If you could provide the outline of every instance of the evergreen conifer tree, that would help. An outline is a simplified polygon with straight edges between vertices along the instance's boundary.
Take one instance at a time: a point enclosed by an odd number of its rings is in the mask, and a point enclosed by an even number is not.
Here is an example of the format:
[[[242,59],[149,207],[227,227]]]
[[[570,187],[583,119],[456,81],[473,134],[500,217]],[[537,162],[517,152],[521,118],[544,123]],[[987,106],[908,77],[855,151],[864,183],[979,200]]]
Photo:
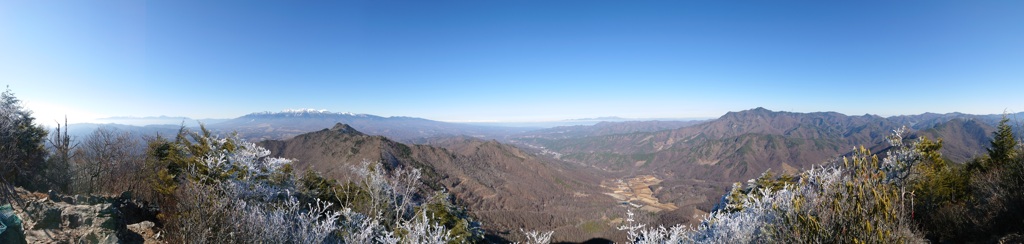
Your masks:
[[[989,165],[997,167],[1005,165],[1017,155],[1017,141],[1013,134],[1012,128],[1009,124],[1009,119],[1004,115],[997,128],[997,129],[993,134],[993,138],[991,142],[991,146],[987,150],[990,161]]]
[[[44,128],[35,124],[30,110],[24,108],[9,87],[0,95],[0,177],[0,181],[5,180],[9,183],[22,186],[32,190],[39,190],[38,181],[38,172],[42,172],[43,164],[47,153],[43,143],[48,133]]]

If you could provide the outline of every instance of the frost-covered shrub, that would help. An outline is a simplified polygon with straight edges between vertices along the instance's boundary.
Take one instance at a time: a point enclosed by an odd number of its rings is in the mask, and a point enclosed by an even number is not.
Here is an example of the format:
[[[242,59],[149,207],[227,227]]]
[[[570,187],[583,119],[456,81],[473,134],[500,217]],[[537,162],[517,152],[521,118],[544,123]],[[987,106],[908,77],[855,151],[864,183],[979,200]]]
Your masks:
[[[862,147],[854,149],[853,155],[836,162],[813,168],[795,177],[782,176],[773,180],[768,174],[750,182],[747,189],[740,189],[738,184],[717,211],[712,212],[699,225],[650,228],[632,223],[631,213],[623,227],[632,243],[874,243],[899,243],[922,241],[909,217],[912,210],[911,196],[904,186],[910,170],[921,158],[914,146],[902,144],[903,130],[896,130],[890,140],[892,146],[885,160],[880,160]]]
[[[469,243],[481,241],[484,233],[479,227],[479,223],[473,222],[466,210],[455,205],[447,193],[439,192],[431,194],[420,181],[421,173],[417,169],[397,167],[389,170],[378,162],[363,162],[360,166],[352,168],[358,177],[346,183],[339,183],[335,180],[328,180],[314,172],[308,172],[300,179],[301,191],[311,196],[319,196],[351,209],[346,211],[359,214],[351,218],[359,220],[347,226],[344,233],[351,233],[357,236],[373,236],[366,233],[375,233],[381,241],[393,240],[416,239],[416,237],[407,235],[408,230],[402,228],[411,227],[424,216],[429,224],[444,227],[447,243]],[[392,236],[379,236],[386,233],[375,229],[395,231]],[[374,226],[372,231],[358,225]]]
[[[166,189],[172,189],[171,206],[164,205],[170,212],[164,215],[172,241],[184,243],[459,243],[477,240],[468,236],[452,234],[452,222],[452,206],[438,203],[445,203],[447,194],[438,194],[439,198],[421,199],[418,192],[421,187],[419,170],[399,168],[387,171],[378,163],[364,162],[356,171],[360,176],[352,192],[365,198],[343,200],[349,192],[338,192],[338,183],[320,178],[314,172],[297,181],[292,174],[289,160],[269,157],[270,151],[236,137],[218,138],[205,131],[201,134],[193,132],[183,143],[181,134],[176,142],[161,146],[166,150],[158,154],[168,169],[163,171],[172,180]],[[460,231],[474,236],[483,234],[473,231]],[[319,199],[318,196],[330,196],[335,199]],[[440,221],[433,216],[449,216]],[[467,216],[453,218],[465,222]]]
[[[206,155],[196,155],[201,157],[196,165],[190,165],[184,170],[176,192],[175,217],[170,220],[172,230],[176,230],[178,241],[189,243],[318,243],[328,241],[332,232],[339,229],[338,221],[341,214],[330,209],[330,204],[316,199],[307,204],[300,203],[293,183],[289,180],[272,180],[271,175],[277,172],[289,160],[268,157],[269,151],[253,144],[237,138],[226,139],[205,137],[200,145],[208,146]],[[224,145],[232,142],[230,148]]]
[[[913,158],[916,152],[901,146],[890,151],[891,155],[881,162],[862,147],[857,149],[852,157],[843,159],[843,166],[835,166],[841,173],[838,180],[830,179],[830,183],[815,187],[797,186],[802,193],[793,199],[791,211],[786,212],[784,220],[774,226],[775,237],[788,242],[832,242],[849,243],[853,242],[886,243],[900,243],[920,240],[914,224],[910,219],[912,195],[904,186],[901,169],[892,165],[911,165],[916,162],[899,162],[900,159]]]
[[[547,232],[532,230],[528,231],[526,230],[520,229],[524,236],[526,241],[525,244],[545,244],[550,243],[550,240],[553,234],[553,231],[545,231]],[[632,214],[631,212],[628,214]]]
[[[368,194],[370,202],[365,212],[377,215],[376,217],[386,221],[388,225],[392,225],[401,219],[412,219],[412,215],[413,207],[417,205],[416,198],[417,188],[422,185],[420,182],[421,172],[417,169],[408,169],[400,168],[392,170],[389,172],[378,162],[362,162],[361,166],[353,170],[362,178],[359,182]]]
[[[450,231],[448,230],[442,225],[430,222],[425,211],[420,211],[420,215],[412,220],[399,222],[399,232],[402,236],[401,241],[405,243],[441,244],[446,243],[450,240]]]
[[[634,217],[634,213],[630,210],[628,210],[624,225],[621,226],[617,229],[627,231],[627,236],[632,243],[682,243],[693,242],[690,232],[694,230],[680,225],[673,226],[671,229],[667,229],[663,226],[659,226],[655,228],[647,228],[645,224],[638,223]]]

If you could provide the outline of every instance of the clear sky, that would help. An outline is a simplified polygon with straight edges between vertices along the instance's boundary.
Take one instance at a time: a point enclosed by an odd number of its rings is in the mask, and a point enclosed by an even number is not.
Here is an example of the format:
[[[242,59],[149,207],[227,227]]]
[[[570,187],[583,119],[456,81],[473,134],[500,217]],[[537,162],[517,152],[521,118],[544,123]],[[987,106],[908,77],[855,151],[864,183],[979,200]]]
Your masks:
[[[606,116],[641,118],[717,117],[726,112],[760,107],[796,112],[835,111],[850,114],[889,115],[955,111],[984,114],[1024,110],[1024,1],[598,1],[391,1],[92,1],[0,0],[0,85],[7,85],[44,121],[67,114],[73,122],[113,116],[186,116],[196,118],[231,118],[253,112],[303,108],[393,116],[409,116],[448,121],[534,121]]]

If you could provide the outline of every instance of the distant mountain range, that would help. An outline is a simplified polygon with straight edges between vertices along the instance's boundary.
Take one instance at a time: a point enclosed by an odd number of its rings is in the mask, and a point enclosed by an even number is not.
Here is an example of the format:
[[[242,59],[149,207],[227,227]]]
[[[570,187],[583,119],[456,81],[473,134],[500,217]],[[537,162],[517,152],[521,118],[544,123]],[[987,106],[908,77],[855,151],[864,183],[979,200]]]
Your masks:
[[[534,130],[526,132],[516,135],[516,137],[537,137],[551,139],[558,139],[577,138],[608,135],[619,134],[642,132],[650,132],[675,129],[707,122],[703,120],[679,121],[655,121],[643,121],[599,122],[593,125],[558,126],[553,128]]]
[[[67,127],[61,126],[68,130],[68,134],[74,139],[81,140],[88,136],[99,128],[104,128],[119,131],[128,132],[137,138],[144,139],[154,137],[158,135],[167,136],[172,136],[177,134],[181,127],[181,125],[152,125],[140,126],[116,124],[77,123],[79,124],[71,124]]]
[[[231,119],[196,120],[184,117],[148,117],[142,118],[120,117],[103,119],[99,121],[111,123],[91,123],[71,124],[71,135],[82,138],[101,126],[130,132],[134,134],[152,136],[158,134],[174,134],[183,126],[196,129],[201,123],[212,131],[223,134],[237,132],[244,138],[254,141],[291,138],[297,135],[330,127],[337,123],[349,124],[369,134],[386,136],[392,139],[405,142],[423,141],[435,137],[460,136],[462,135],[490,139],[498,139],[508,135],[524,132],[529,129],[521,128],[474,125],[443,122],[411,117],[385,117],[367,114],[335,113],[322,110],[291,110],[282,112],[266,112],[254,113]]]
[[[113,124],[137,126],[158,125],[178,125],[195,126],[201,123],[209,125],[229,120],[227,119],[194,119],[186,117],[158,116],[152,116],[150,117],[113,117],[97,119],[94,124]]]
[[[588,126],[600,123],[615,122],[628,122],[651,121],[681,122],[706,120],[702,118],[656,118],[634,119],[610,116],[606,117],[588,118],[576,119],[572,119],[553,121],[512,122],[466,122],[465,124],[479,125],[484,126],[515,127],[520,127],[532,130],[543,129],[557,127]]]
[[[819,163],[827,157],[841,154],[858,145],[872,146],[882,144],[885,137],[898,127],[906,125],[913,131],[912,136],[922,135],[945,138],[957,146],[944,148],[943,153],[955,161],[962,161],[982,150],[989,135],[1003,115],[927,114],[908,116],[882,117],[873,115],[849,116],[833,112],[804,113],[778,112],[758,108],[739,112],[730,112],[717,119],[703,122],[669,122],[601,123],[593,126],[563,127],[528,132],[518,135],[515,139],[561,153],[569,160],[586,161],[612,171],[630,168],[636,163],[647,167],[684,162],[705,165],[783,161],[794,166]],[[738,169],[736,176],[744,178],[761,173],[743,169],[761,169],[757,167],[748,166]],[[786,153],[777,150],[787,150],[795,153]],[[755,155],[759,153],[765,153],[764,157]]]
[[[82,137],[99,127],[108,127],[143,135],[168,134],[176,133],[181,126],[196,128],[202,124],[212,131],[225,134],[235,132],[246,138],[254,141],[287,139],[297,135],[330,127],[337,123],[347,124],[367,134],[384,136],[401,142],[420,143],[428,141],[432,138],[459,136],[504,140],[511,136],[530,131],[564,125],[573,125],[579,130],[591,130],[584,126],[604,123],[599,128],[604,131],[620,133],[624,132],[647,131],[675,128],[677,124],[693,124],[686,121],[657,121],[645,122],[613,117],[607,117],[547,122],[499,123],[457,123],[437,121],[419,118],[398,116],[386,117],[367,114],[337,113],[321,110],[302,109],[279,112],[265,112],[253,113],[232,119],[208,119],[198,120],[185,117],[116,117],[101,119],[96,123],[73,124],[71,134]],[[611,128],[613,125],[633,128]]]
[[[406,142],[412,142],[427,138],[463,135],[480,138],[495,139],[509,134],[521,132],[526,129],[515,128],[471,125],[443,122],[411,117],[384,117],[366,114],[336,113],[323,111],[299,110],[300,111],[254,113],[208,126],[212,129],[224,132],[234,131],[252,140],[285,139],[304,133],[331,127],[337,123],[347,124],[365,133],[375,135],[382,135],[395,140]]]

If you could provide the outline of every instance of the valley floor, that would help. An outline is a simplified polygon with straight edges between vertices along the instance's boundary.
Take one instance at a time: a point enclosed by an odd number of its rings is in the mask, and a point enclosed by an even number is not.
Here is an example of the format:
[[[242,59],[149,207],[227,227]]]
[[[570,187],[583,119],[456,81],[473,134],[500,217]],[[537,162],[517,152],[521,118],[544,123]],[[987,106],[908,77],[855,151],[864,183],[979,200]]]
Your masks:
[[[679,208],[671,203],[661,203],[654,195],[652,188],[663,181],[652,175],[642,175],[627,179],[606,180],[601,183],[601,187],[611,191],[604,193],[620,201],[621,204],[628,205],[650,212],[657,213],[663,211],[672,211]]]

